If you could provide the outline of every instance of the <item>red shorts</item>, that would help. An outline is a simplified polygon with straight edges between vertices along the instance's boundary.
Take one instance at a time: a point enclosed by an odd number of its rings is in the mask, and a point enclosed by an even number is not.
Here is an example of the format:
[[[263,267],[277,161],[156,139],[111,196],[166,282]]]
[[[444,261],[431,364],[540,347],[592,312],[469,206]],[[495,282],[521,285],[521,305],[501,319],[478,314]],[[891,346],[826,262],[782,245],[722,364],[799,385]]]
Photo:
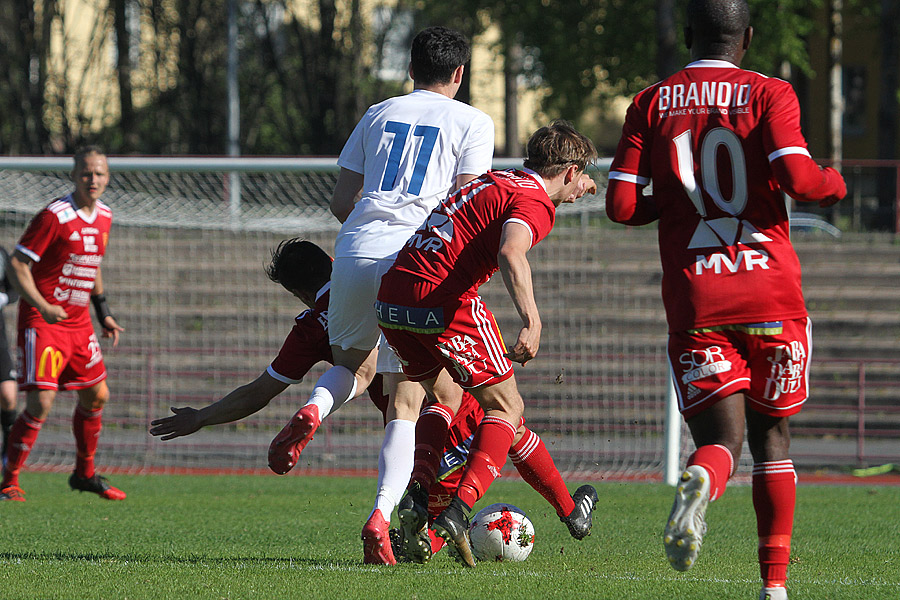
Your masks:
[[[670,333],[668,345],[668,354],[680,410],[686,420],[704,410],[722,398],[738,393],[744,394],[751,408],[763,414],[779,417],[797,413],[807,398],[811,344],[811,324],[808,318],[766,323],[733,325]]]
[[[436,377],[441,368],[445,368],[457,384],[466,389],[495,384],[509,378],[513,373],[511,362],[504,355],[507,351],[499,328],[492,313],[484,304],[479,295],[437,307],[409,307],[378,301],[376,305],[380,327],[388,343],[395,351],[401,362],[404,374],[410,381],[422,381]]]
[[[67,390],[88,388],[98,383],[106,378],[106,371],[99,342],[90,323],[84,327],[70,328],[49,325],[18,330],[17,350],[18,356],[18,382],[20,390]]]

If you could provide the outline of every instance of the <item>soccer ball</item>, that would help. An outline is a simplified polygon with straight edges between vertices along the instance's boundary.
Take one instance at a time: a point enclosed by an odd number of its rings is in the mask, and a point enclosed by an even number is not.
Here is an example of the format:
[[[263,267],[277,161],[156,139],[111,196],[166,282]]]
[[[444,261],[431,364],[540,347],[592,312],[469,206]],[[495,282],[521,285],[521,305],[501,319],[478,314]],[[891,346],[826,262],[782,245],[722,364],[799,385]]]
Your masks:
[[[534,526],[522,510],[510,504],[498,503],[486,507],[477,513],[470,523],[470,538],[475,557],[481,561],[505,561],[520,562],[525,560],[532,551],[535,535]]]

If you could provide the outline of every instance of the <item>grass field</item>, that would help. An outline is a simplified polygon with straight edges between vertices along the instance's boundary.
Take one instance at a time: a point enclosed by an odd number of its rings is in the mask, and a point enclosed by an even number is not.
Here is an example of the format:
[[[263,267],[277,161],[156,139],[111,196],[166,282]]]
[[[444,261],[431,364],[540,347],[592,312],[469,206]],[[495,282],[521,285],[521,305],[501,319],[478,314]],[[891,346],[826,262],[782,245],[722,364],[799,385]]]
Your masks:
[[[68,490],[66,474],[26,473],[21,476],[28,502],[0,504],[0,598],[130,598],[274,599],[278,598],[381,599],[581,598],[640,599],[756,599],[759,590],[754,518],[749,487],[735,486],[711,506],[707,515],[710,526],[698,564],[684,575],[669,569],[662,552],[661,530],[671,502],[672,489],[659,484],[599,483],[600,500],[591,537],[581,542],[573,541],[544,500],[520,481],[497,481],[479,507],[495,501],[510,502],[525,510],[535,524],[537,535],[534,551],[525,563],[480,563],[475,570],[463,569],[441,551],[428,565],[362,566],[359,533],[369,511],[375,481],[361,478],[246,476],[115,476],[112,481],[130,494],[125,502],[111,502]],[[800,486],[789,587],[791,599],[900,599],[900,487]]]

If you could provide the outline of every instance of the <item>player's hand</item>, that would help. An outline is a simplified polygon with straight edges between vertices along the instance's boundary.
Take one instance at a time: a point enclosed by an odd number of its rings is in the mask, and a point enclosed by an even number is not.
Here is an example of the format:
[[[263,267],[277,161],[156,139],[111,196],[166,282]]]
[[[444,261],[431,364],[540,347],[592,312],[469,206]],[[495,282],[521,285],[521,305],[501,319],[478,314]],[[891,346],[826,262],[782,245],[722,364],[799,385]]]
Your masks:
[[[52,304],[43,309],[39,309],[39,311],[44,320],[49,324],[54,324],[69,318],[68,314],[62,306]]]
[[[125,331],[115,320],[113,316],[107,316],[101,324],[102,328],[102,338],[113,338],[113,347],[116,347],[119,341],[119,337],[120,333]]]
[[[538,325],[537,327],[523,327],[520,332],[515,345],[504,356],[510,360],[524,365],[528,361],[534,358],[537,354],[540,343],[540,333],[541,329]]]
[[[164,436],[160,439],[164,441],[192,434],[201,428],[198,410],[190,407],[179,408],[177,407],[171,407],[173,415],[152,421],[149,433],[154,436]]]
[[[597,190],[597,184],[588,174],[582,173],[579,178],[575,191],[566,199],[566,202],[572,202],[576,199],[580,198],[586,194],[596,194]]]
[[[832,167],[825,167],[822,170],[836,189],[835,193],[820,200],[819,199],[818,205],[823,208],[831,206],[835,204],[845,197],[847,193],[846,183],[840,173]]]

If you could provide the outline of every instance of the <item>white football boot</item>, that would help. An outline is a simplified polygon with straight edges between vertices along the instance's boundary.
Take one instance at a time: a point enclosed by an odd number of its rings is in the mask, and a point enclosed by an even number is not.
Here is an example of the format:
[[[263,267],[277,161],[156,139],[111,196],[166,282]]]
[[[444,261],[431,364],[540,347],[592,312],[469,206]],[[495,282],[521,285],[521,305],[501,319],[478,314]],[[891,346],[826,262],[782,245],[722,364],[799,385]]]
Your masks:
[[[759,596],[759,600],[788,600],[788,596],[785,587],[763,587]]]
[[[697,465],[691,465],[686,468],[678,485],[674,502],[665,530],[663,539],[667,558],[672,567],[679,571],[688,571],[696,561],[702,544],[702,539],[707,529],[705,514],[710,494],[710,475],[704,467]]]

